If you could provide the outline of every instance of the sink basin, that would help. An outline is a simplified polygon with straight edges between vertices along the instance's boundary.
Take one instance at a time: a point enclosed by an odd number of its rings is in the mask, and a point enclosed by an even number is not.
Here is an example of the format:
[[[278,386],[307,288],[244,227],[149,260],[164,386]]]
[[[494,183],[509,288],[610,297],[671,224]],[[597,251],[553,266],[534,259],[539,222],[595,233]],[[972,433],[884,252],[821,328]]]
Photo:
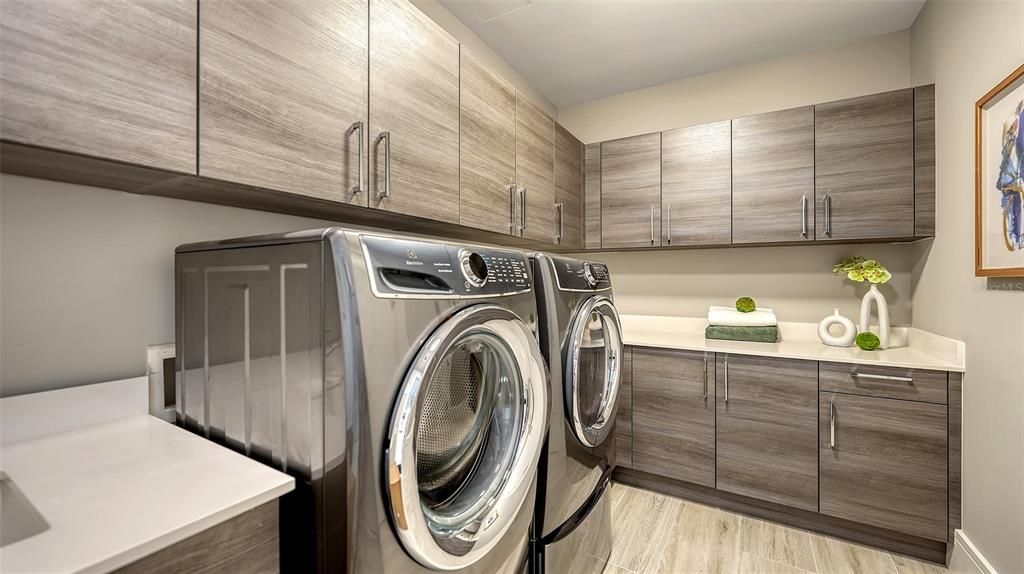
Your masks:
[[[0,547],[8,545],[43,532],[49,528],[49,524],[5,472],[0,471]]]

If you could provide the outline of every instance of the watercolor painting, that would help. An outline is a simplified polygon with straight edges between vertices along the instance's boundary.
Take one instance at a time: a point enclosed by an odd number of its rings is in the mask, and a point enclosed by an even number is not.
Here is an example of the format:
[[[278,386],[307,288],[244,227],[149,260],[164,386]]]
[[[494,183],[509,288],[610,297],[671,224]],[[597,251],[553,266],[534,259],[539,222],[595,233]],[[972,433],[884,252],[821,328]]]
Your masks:
[[[977,102],[976,109],[976,276],[1024,277],[1024,75],[1023,65]]]

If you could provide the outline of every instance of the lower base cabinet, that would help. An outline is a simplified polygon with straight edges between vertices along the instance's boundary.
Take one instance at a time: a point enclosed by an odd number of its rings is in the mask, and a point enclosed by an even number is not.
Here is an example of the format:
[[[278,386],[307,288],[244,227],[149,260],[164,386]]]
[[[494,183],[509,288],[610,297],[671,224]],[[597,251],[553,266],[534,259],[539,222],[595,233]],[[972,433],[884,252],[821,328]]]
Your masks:
[[[934,540],[946,541],[947,536],[947,405],[903,400],[821,392],[819,408],[820,480],[820,513]]]
[[[632,348],[624,347],[623,351],[620,377],[619,406],[616,414],[614,435],[615,447],[614,464],[618,466],[632,467],[633,435],[632,390]]]

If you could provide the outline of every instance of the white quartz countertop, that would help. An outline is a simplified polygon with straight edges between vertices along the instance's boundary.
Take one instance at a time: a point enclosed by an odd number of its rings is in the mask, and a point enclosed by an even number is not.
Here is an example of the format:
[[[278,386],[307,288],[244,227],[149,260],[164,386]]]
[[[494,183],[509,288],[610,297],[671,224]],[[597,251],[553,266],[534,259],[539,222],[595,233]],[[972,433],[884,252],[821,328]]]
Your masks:
[[[779,322],[781,339],[779,343],[761,343],[705,339],[704,330],[708,324],[706,319],[639,315],[622,315],[623,340],[626,345],[786,358],[907,368],[964,372],[964,343],[912,328],[895,328],[891,330],[891,348],[884,350],[864,351],[855,346],[843,348],[824,345],[817,337],[815,324]]]
[[[95,401],[111,404],[78,388],[0,400],[4,443],[0,448],[0,466],[49,525],[46,530],[0,549],[0,572],[104,572],[116,569],[289,492],[294,488],[294,478],[147,414],[143,393],[140,412],[130,407],[118,409],[105,421],[90,420],[88,425],[46,435],[43,415],[63,415],[66,420],[68,409],[85,410]],[[146,378],[100,384],[107,396],[122,393],[109,385],[120,385],[138,395],[137,385],[147,386]],[[36,420],[13,420],[30,413]]]

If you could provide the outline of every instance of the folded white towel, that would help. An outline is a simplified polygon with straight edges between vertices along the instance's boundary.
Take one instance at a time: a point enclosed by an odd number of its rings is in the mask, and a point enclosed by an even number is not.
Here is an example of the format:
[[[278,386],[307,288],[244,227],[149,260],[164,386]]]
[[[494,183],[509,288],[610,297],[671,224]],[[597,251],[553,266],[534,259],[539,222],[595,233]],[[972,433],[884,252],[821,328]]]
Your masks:
[[[758,308],[751,312],[747,313],[740,312],[733,307],[717,306],[710,306],[708,314],[708,320],[710,325],[717,326],[747,326],[751,327],[772,326],[777,326],[777,319],[773,310],[769,308]]]

